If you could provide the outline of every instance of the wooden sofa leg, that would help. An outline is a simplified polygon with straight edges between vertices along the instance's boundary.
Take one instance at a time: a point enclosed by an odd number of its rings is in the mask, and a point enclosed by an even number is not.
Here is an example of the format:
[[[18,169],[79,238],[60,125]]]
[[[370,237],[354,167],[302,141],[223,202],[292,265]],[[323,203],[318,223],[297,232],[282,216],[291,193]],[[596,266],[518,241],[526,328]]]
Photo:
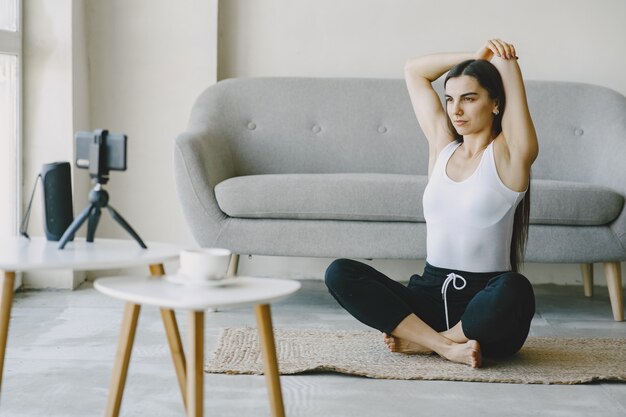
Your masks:
[[[580,265],[583,280],[584,294],[587,297],[593,297],[593,286],[594,282],[593,269],[593,263],[585,263]]]
[[[621,262],[604,262],[604,271],[609,292],[610,298],[614,319],[617,321],[624,321],[624,313],[622,295]]]
[[[237,275],[240,255],[238,254],[232,254],[231,257],[229,266],[227,274],[229,276],[233,276]]]

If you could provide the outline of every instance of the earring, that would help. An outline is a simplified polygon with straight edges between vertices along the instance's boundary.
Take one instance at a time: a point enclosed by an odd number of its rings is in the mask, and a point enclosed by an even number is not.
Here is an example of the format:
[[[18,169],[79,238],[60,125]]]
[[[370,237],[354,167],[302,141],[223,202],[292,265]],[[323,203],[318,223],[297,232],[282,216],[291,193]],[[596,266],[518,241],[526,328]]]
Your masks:
[[[495,110],[494,110],[493,114],[496,116],[500,115],[499,114],[499,110],[497,109]]]

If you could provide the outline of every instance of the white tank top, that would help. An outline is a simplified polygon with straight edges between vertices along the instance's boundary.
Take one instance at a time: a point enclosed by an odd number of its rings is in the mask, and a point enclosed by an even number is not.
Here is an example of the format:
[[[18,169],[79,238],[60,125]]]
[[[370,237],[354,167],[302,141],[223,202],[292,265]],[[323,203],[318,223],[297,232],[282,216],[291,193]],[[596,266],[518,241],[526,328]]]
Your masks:
[[[426,187],[423,198],[424,215],[427,227],[427,262],[436,267],[472,272],[490,272],[510,270],[510,250],[515,210],[525,193],[513,191],[502,182],[497,173],[493,151],[492,141],[485,150],[478,165],[472,176],[458,183],[449,178],[446,172],[448,161],[460,143],[452,142],[440,152]]]

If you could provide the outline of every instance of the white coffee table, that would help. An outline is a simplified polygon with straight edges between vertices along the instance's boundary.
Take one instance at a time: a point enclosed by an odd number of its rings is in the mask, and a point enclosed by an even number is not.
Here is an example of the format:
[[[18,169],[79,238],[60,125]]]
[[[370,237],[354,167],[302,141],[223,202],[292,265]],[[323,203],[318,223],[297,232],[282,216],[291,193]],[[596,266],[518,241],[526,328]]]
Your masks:
[[[186,405],[188,416],[198,417],[203,415],[204,347],[204,311],[209,309],[247,306],[254,305],[258,324],[271,410],[274,417],[284,417],[284,411],[269,303],[288,296],[300,289],[300,283],[292,280],[273,279],[249,277],[234,277],[231,284],[221,287],[188,286],[170,282],[166,279],[151,277],[118,277],[97,279],[94,285],[96,289],[108,295],[136,305],[144,304],[169,309],[180,309],[187,310],[189,319],[187,365],[187,394]],[[119,342],[120,351],[126,347],[128,343],[123,332]],[[128,362],[121,372],[126,373]]]
[[[71,242],[62,250],[58,250],[58,242],[50,242],[41,237],[26,238],[16,237],[0,239],[0,278],[2,282],[2,291],[0,301],[0,388],[2,379],[2,372],[8,335],[9,322],[13,299],[15,272],[22,271],[62,268],[81,270],[94,270],[148,265],[152,276],[161,276],[165,274],[163,262],[177,258],[181,248],[171,244],[147,242],[148,249],[142,249],[135,241],[97,238],[91,243],[78,238]],[[182,346],[178,332],[174,311],[162,309],[162,316],[172,352],[178,350],[182,352]],[[173,355],[174,364],[178,374],[184,375],[184,359]],[[110,406],[117,403],[117,411],[122,396],[109,398],[109,407],[114,411],[109,415],[116,415],[115,407]],[[124,387],[125,375],[113,374],[113,383]],[[130,358],[130,352],[125,356],[118,353],[118,357],[127,364]],[[131,313],[138,316],[140,307],[128,306]],[[134,333],[136,321],[128,323],[128,331]],[[184,384],[180,387],[184,392]]]

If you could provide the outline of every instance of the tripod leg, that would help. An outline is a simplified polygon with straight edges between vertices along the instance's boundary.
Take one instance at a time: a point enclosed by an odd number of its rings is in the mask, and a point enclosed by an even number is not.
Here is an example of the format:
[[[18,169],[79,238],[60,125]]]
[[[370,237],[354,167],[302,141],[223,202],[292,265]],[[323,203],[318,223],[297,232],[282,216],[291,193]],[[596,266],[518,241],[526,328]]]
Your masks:
[[[75,218],[68,228],[61,237],[58,249],[63,249],[69,240],[87,219],[89,217],[91,212],[96,207],[92,204],[91,204],[83,210],[77,218]]]
[[[147,249],[147,247],[139,236],[114,208],[109,205],[108,204],[107,208],[114,220],[124,228],[137,242],[142,248]]]
[[[89,242],[93,242],[97,226],[100,219],[101,213],[101,212],[100,208],[96,206],[93,211],[91,215],[89,216],[88,229],[86,241]]]

